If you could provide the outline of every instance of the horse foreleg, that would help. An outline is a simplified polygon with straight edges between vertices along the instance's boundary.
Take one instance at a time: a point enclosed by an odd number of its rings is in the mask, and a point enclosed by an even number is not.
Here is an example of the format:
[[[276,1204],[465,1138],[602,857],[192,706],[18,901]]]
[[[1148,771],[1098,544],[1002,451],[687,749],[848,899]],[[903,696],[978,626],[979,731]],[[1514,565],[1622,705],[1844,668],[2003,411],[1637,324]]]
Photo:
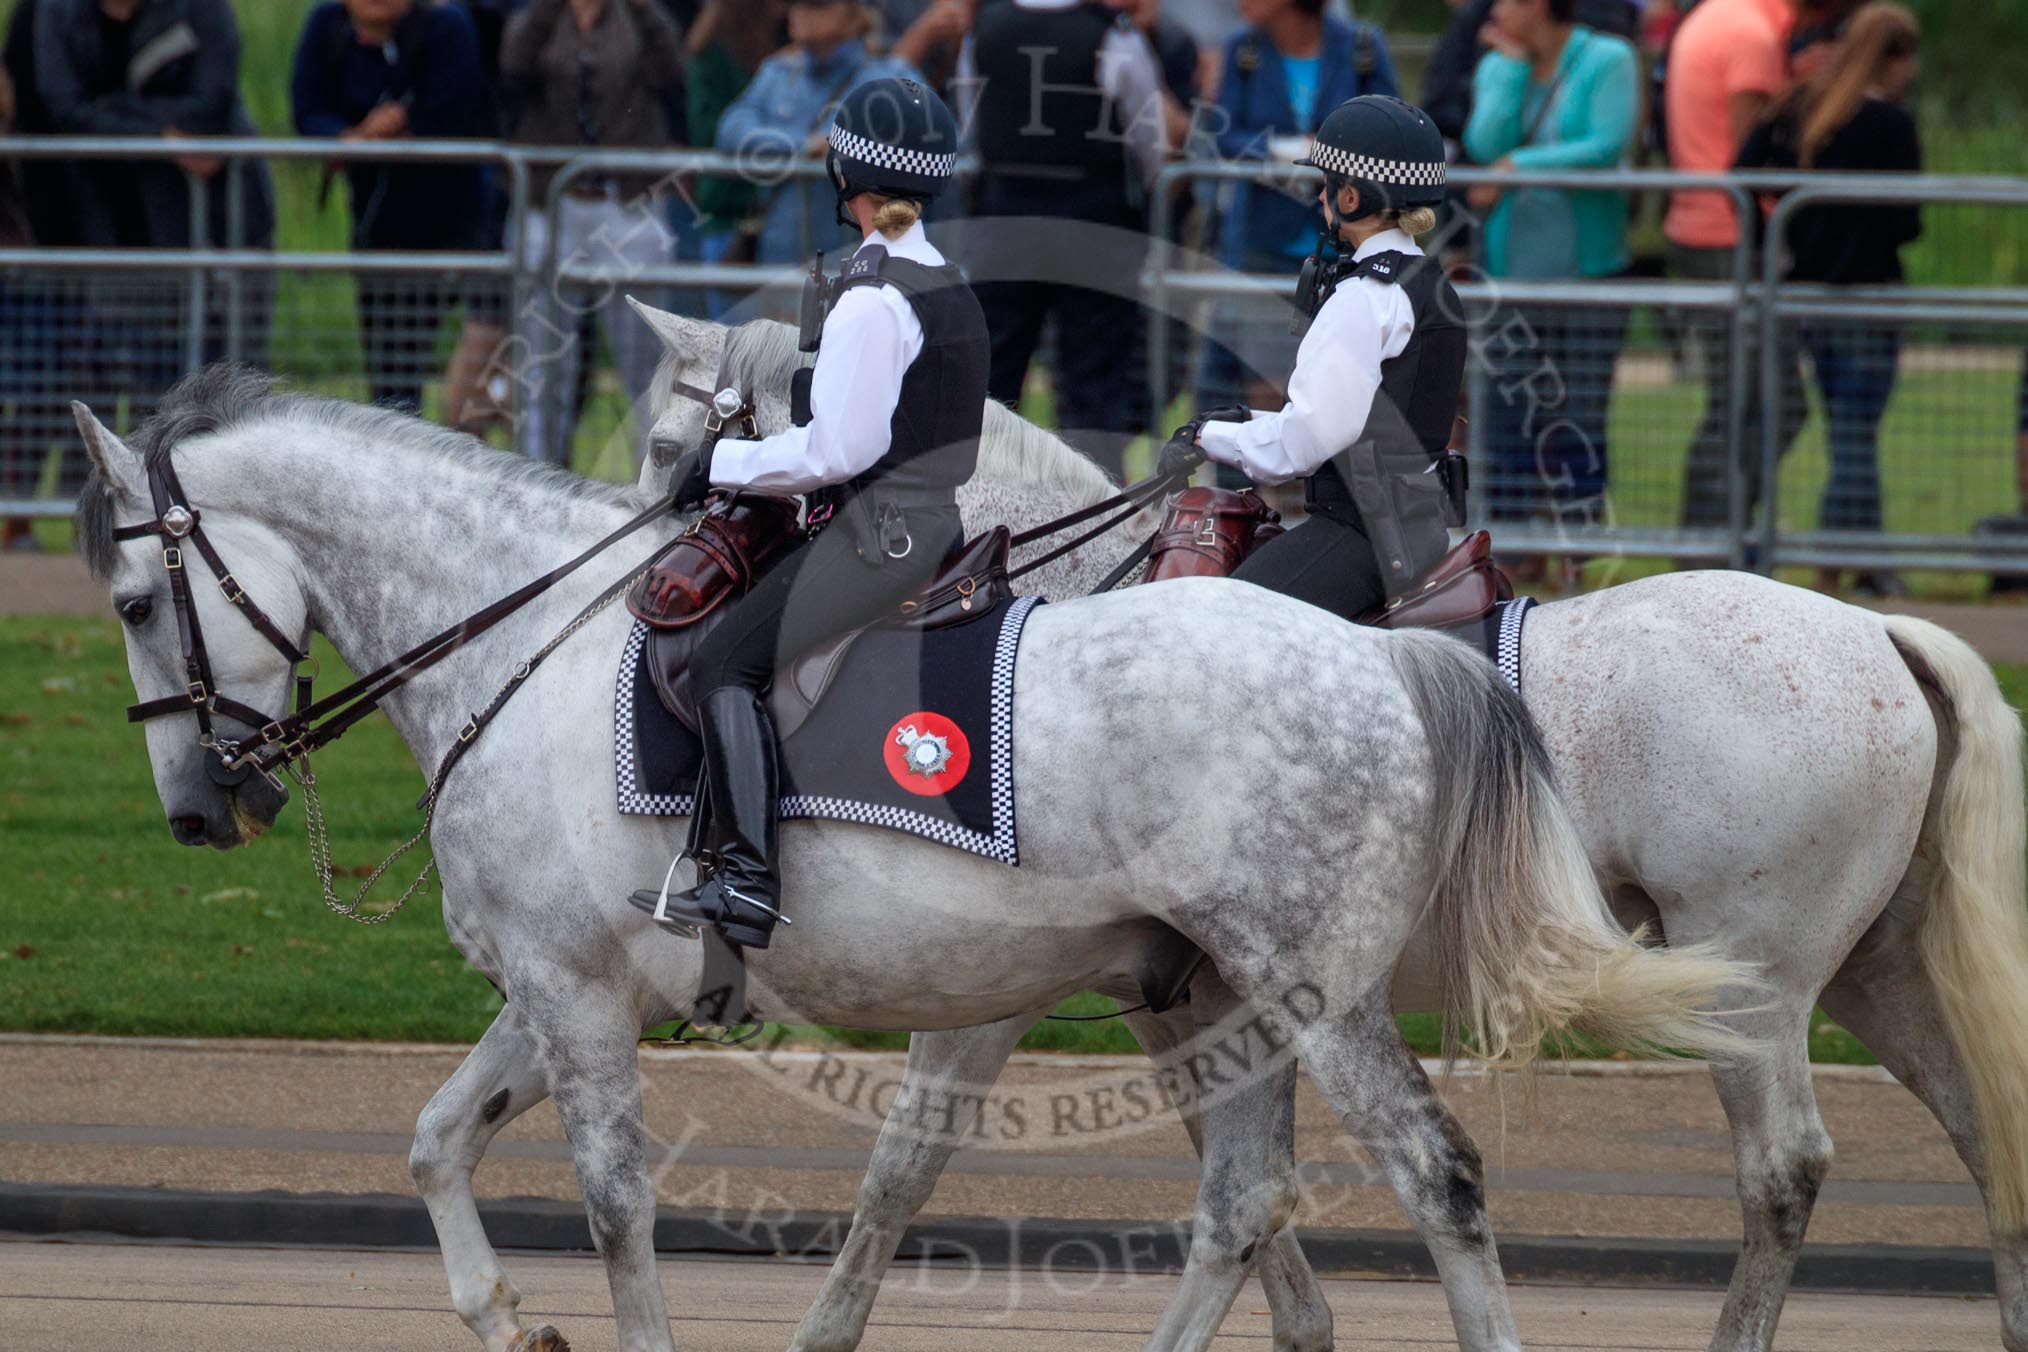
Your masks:
[[[484,1232],[471,1187],[472,1173],[499,1129],[548,1095],[536,1064],[534,1045],[520,1026],[515,1008],[506,1006],[450,1079],[439,1089],[420,1114],[410,1155],[410,1172],[436,1229],[456,1311],[491,1352],[543,1346],[526,1341],[516,1315],[520,1297]]]
[[[1763,1049],[1754,1055],[1712,1063],[1711,1072],[1731,1125],[1744,1236],[1720,1320],[1710,1345],[1713,1352],[1769,1352],[1819,1189],[1832,1163],[1832,1143],[1818,1113],[1808,1056],[1807,1036],[1812,1000],[1790,1001],[1738,1019],[1742,1034],[1761,1040]],[[1731,1008],[1750,1003],[1751,995],[1731,1000]]]
[[[655,1196],[648,1164],[637,1049],[639,1014],[615,991],[553,969],[518,974],[510,984],[522,1009],[522,1021],[539,1046],[539,1059],[567,1134],[593,1240],[606,1268],[615,1314],[620,1352],[675,1352],[667,1312],[656,1271],[653,1239]]]
[[[1244,1038],[1243,1005],[1213,970],[1205,968],[1192,985],[1193,1042],[1156,1049],[1143,1040],[1158,1062],[1183,1076],[1194,1087],[1187,1104],[1178,1107],[1204,1162],[1184,1277],[1147,1346],[1153,1352],[1209,1348],[1256,1259],[1264,1256],[1275,1237],[1287,1234],[1296,1199],[1294,1168],[1294,1057],[1283,1053],[1279,1064],[1264,1064],[1256,1077],[1228,1087],[1213,1086],[1192,1073],[1191,1063],[1205,1059],[1180,1052],[1210,1045],[1213,1040]],[[1329,1349],[1330,1315],[1317,1292],[1314,1303],[1322,1310],[1321,1333],[1312,1310],[1293,1310],[1306,1327],[1298,1329],[1285,1324],[1283,1309],[1275,1309],[1276,1348]],[[1303,1278],[1311,1273],[1290,1238]],[[1272,1049],[1256,1047],[1250,1050],[1267,1059]]]
[[[949,1158],[973,1122],[1020,1037],[1038,1020],[1039,1012],[980,1027],[913,1034],[903,1083],[886,1117],[862,1181],[850,1230],[825,1282],[793,1338],[790,1352],[848,1352],[859,1345],[880,1285],[906,1229],[928,1199]]]
[[[1913,936],[1904,936],[1895,945],[1850,963],[1820,996],[1823,1007],[1876,1055],[1882,1064],[1936,1115],[1983,1194],[1989,1196],[1990,1166],[1979,1132],[1972,1087],[1960,1053],[1952,1043],[1931,977],[1920,961]],[[2028,1352],[2028,1234],[1991,1218],[1989,1208],[2004,1352]]]

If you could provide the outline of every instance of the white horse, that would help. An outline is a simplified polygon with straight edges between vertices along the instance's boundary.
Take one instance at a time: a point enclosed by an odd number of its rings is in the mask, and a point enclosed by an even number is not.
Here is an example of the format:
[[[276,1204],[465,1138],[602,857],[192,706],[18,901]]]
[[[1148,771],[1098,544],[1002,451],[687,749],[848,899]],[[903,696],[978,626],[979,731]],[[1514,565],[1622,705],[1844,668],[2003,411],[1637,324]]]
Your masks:
[[[1435,919],[1451,1008],[1478,1042],[1523,1063],[1558,1029],[1576,1027],[1620,1044],[1725,1049],[1739,1039],[1698,1008],[1749,979],[1739,966],[1686,950],[1645,949],[1615,924],[1556,792],[1537,736],[1491,664],[1440,637],[1361,632],[1302,605],[1213,579],[1040,608],[1026,628],[1015,684],[1020,868],[852,823],[792,823],[781,837],[793,931],[750,961],[756,1001],[776,1018],[929,1029],[1001,1021],[1087,988],[1120,989],[1151,937],[1177,930],[1211,954],[1232,990],[1270,1016],[1389,1175],[1442,1270],[1463,1347],[1482,1352],[1519,1347],[1485,1213],[1479,1158],[1401,1043],[1388,1008],[1388,978],[1426,912]],[[686,1002],[700,980],[701,946],[663,933],[623,900],[680,845],[682,823],[621,817],[614,792],[614,672],[628,618],[608,609],[532,674],[446,784],[432,832],[452,939],[504,992],[507,1007],[419,1119],[410,1166],[437,1228],[456,1309],[491,1352],[562,1348],[554,1328],[521,1326],[517,1293],[481,1230],[469,1174],[498,1127],[547,1093],[564,1123],[626,1352],[673,1348],[652,1246],[653,1209],[635,1039]],[[541,468],[389,411],[272,391],[257,373],[219,366],[173,389],[132,450],[77,406],[94,473],[80,502],[80,541],[125,625],[129,667],[142,701],[171,697],[187,684],[162,542],[115,532],[170,516],[152,496],[170,462],[212,548],[279,631],[300,643],[321,631],[355,670],[406,648],[604,536],[640,506],[638,495]],[[388,698],[385,709],[421,765],[435,766],[502,677],[646,555],[637,539]],[[258,777],[235,789],[214,781],[191,714],[146,725],[157,790],[179,840],[230,848],[272,821],[284,797]],[[257,710],[282,706],[292,666],[201,571],[189,571],[216,693]],[[1203,1347],[1214,1324],[1186,1285],[1152,1347]],[[218,712],[225,736],[252,735]]]
[[[1740,1025],[1756,1037],[1750,1050],[1714,1058],[1711,1070],[1732,1128],[1745,1238],[1712,1346],[1713,1352],[1768,1352],[1832,1147],[1814,1102],[1806,1042],[1813,1005],[1820,1002],[1937,1115],[1982,1191],[1993,1238],[2004,1349],[2028,1352],[2028,909],[2024,909],[2022,729],[1978,655],[1952,634],[1919,620],[1883,616],[1751,575],[1707,572],[1667,575],[1536,608],[1523,644],[1524,699],[1542,731],[1590,859],[1624,926],[1653,925],[1673,944],[1705,944],[1764,971],[1770,991]],[[1185,1283],[1222,1316],[1255,1253],[1275,1316],[1276,1347],[1310,1352],[1330,1346],[1330,1316],[1290,1231],[1275,1228],[1293,1204],[1293,1162],[1282,1130],[1269,1147],[1216,1140],[1224,1121],[1279,1122],[1263,1104],[1185,1123],[1208,1155]],[[854,1347],[891,1254],[969,1123],[933,1138],[892,1115],[875,1151],[850,1237],[799,1333],[798,1349]],[[678,377],[710,383],[722,370],[761,403],[763,431],[782,425],[794,344],[765,324],[727,329],[647,310]],[[900,1103],[953,1084],[982,1097],[1040,1007],[998,1026],[918,1035]],[[1039,486],[1031,502],[993,486],[988,519],[1030,526],[1067,508],[1058,486],[1076,481],[1076,452],[990,404],[987,443],[1018,442]],[[1080,595],[1135,542],[1124,531],[1052,566],[1035,588],[1053,596]],[[1145,1048],[1173,1068],[1193,1029],[1190,1011],[1127,1017]],[[1427,944],[1412,944],[1394,984],[1399,1009],[1432,1009]],[[666,393],[659,398],[657,445],[688,445],[699,433],[698,414]],[[1251,1087],[1257,1098],[1291,1093],[1286,1075]],[[1084,501],[1112,490],[1088,463]]]

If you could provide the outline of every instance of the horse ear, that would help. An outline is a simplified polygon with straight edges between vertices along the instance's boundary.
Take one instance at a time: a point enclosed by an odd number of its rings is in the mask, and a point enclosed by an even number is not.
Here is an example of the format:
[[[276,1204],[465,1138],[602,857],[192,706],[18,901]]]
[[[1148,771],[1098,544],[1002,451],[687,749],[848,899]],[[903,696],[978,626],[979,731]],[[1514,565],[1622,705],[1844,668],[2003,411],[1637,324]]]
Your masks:
[[[688,361],[710,348],[713,332],[723,327],[710,322],[691,319],[644,303],[628,294],[626,301],[655,333],[670,355],[681,361]]]
[[[85,403],[72,401],[71,409],[89,458],[104,482],[111,488],[139,493],[144,487],[141,459],[115,434],[101,423]]]

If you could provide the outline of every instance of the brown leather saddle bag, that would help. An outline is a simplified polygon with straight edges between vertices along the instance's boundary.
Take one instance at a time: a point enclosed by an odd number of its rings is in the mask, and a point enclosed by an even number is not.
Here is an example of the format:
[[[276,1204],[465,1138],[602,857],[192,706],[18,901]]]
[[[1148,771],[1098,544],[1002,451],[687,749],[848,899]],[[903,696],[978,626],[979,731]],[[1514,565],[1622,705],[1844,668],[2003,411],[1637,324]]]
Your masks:
[[[1491,537],[1486,531],[1470,533],[1441,559],[1416,589],[1361,617],[1359,622],[1386,628],[1441,628],[1468,623],[1483,617],[1501,602],[1514,598],[1510,579],[1492,562]]]
[[[657,630],[678,629],[693,625],[716,612],[728,597],[746,594],[766,568],[795,542],[800,510],[795,500],[754,495],[739,495],[716,503],[696,519],[686,532],[665,548],[627,594],[626,603],[632,615]]]
[[[1193,485],[1172,497],[1151,551],[1143,582],[1153,582],[1191,576],[1229,577],[1256,548],[1283,532],[1279,514],[1256,493]]]

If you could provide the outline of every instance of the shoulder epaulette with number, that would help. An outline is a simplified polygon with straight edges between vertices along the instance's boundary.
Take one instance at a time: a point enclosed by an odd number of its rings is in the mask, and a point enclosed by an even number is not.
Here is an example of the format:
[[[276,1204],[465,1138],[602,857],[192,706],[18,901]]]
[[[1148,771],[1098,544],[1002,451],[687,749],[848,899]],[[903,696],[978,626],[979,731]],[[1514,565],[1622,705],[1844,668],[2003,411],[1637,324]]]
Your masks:
[[[1371,277],[1384,283],[1393,284],[1398,282],[1411,261],[1411,256],[1398,250],[1390,250],[1371,255],[1354,266],[1348,275],[1354,277]]]

